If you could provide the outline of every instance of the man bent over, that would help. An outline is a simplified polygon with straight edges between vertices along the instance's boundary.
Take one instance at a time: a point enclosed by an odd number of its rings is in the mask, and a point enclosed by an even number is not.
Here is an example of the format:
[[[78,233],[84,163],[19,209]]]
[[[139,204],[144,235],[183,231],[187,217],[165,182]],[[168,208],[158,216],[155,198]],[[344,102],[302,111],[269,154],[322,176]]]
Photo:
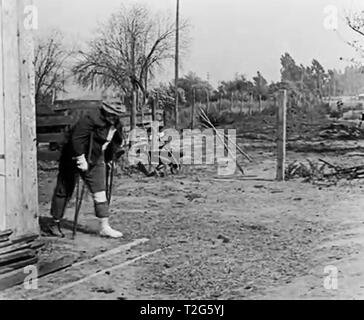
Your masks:
[[[115,104],[103,103],[103,106],[90,112],[79,120],[79,121],[73,128],[67,138],[61,154],[57,183],[52,200],[51,213],[53,220],[48,226],[47,231],[54,236],[63,236],[59,226],[61,220],[64,216],[67,205],[71,198],[75,188],[77,176],[80,175],[86,185],[92,194],[93,198],[96,215],[100,220],[100,235],[104,237],[117,238],[123,237],[122,233],[111,228],[109,224],[109,207],[106,194],[106,172],[105,163],[115,160],[115,155],[122,143],[122,126],[120,119],[123,110],[120,105]]]

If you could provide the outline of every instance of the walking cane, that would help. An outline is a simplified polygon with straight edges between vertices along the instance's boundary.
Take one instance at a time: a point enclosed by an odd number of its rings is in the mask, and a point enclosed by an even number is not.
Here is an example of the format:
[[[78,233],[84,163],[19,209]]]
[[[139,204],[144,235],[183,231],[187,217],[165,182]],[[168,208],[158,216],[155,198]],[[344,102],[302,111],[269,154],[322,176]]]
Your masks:
[[[76,192],[76,199],[75,214],[73,228],[73,239],[75,239],[77,234],[77,227],[79,215],[81,208],[84,196],[86,189],[86,185],[84,181],[83,184],[82,189],[80,195],[80,187],[81,179],[80,174],[79,172],[77,176],[77,180],[76,185],[77,183]],[[93,133],[91,133],[90,138],[89,151],[88,155],[87,162],[90,163],[92,153],[93,145]]]
[[[115,161],[112,161],[111,166],[111,170],[107,165],[106,174],[106,190],[108,205],[110,205],[112,196],[113,184],[115,168]]]

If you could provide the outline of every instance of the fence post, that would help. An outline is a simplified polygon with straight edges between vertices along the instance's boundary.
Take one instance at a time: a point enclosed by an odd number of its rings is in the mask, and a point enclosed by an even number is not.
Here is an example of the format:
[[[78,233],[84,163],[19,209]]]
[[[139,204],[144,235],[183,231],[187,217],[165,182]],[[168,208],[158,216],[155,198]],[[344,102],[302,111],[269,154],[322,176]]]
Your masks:
[[[196,99],[196,91],[194,87],[193,92],[193,98],[191,114],[191,130],[194,130],[195,124],[195,115]]]
[[[279,99],[277,117],[277,181],[285,181],[285,173],[286,151],[286,122],[287,100],[287,90],[283,90],[279,92]]]
[[[153,99],[152,108],[152,120],[153,122],[157,121],[157,117],[156,113],[158,102],[158,98],[157,96]]]
[[[132,105],[130,117],[130,124],[131,130],[132,130],[136,129],[137,115],[137,93],[135,87],[133,88],[132,99]]]
[[[263,96],[259,95],[259,113],[263,112],[262,111],[262,97]]]
[[[252,92],[250,95],[250,102],[249,109],[248,113],[249,111],[249,116],[252,116],[252,111],[254,102],[254,98]]]

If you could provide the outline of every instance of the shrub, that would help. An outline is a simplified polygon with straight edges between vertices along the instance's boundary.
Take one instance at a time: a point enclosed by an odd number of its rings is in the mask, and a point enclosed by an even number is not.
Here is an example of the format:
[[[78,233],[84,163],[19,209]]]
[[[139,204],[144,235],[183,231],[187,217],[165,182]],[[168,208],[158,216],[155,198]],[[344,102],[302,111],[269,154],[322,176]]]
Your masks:
[[[214,104],[213,104],[209,107],[211,108],[202,107],[202,108],[208,117],[213,126],[218,127],[224,125],[229,125],[235,122],[235,114],[230,113],[226,111],[219,112]],[[200,115],[199,119],[201,124],[207,127],[210,127],[209,123]]]
[[[363,103],[358,103],[354,108],[355,111],[363,111],[364,110],[363,107]]]
[[[330,112],[330,118],[338,119],[342,117],[343,116],[343,112],[338,110],[334,110]]]

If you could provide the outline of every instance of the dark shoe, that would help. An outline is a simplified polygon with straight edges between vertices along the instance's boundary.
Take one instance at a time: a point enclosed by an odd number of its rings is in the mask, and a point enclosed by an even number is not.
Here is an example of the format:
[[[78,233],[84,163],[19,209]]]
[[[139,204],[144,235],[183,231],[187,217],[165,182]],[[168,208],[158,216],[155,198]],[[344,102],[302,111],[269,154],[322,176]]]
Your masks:
[[[47,223],[43,224],[41,224],[41,229],[46,235],[47,236],[63,238],[65,237],[64,233],[62,232],[61,225],[60,221],[57,221],[53,219],[50,219]]]
[[[148,177],[153,177],[157,176],[157,172],[155,171],[150,172],[147,176]]]

